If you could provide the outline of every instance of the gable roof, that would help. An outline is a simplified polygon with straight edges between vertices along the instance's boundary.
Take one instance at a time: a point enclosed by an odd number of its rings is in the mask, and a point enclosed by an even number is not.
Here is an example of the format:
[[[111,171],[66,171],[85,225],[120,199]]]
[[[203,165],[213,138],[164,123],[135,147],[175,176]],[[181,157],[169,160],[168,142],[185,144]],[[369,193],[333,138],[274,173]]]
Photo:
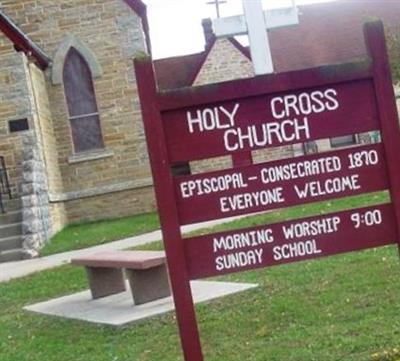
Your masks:
[[[164,89],[185,87],[192,84],[194,76],[203,63],[205,52],[199,53],[182,56],[173,57],[166,59],[154,60],[154,66],[157,76],[157,81],[160,88]]]
[[[165,59],[156,60],[153,62],[157,78],[158,84],[161,89],[178,88],[185,87],[193,84],[196,78],[216,41],[214,36],[207,45],[205,51],[198,53],[188,55],[173,57]]]
[[[14,45],[15,49],[18,51],[22,51],[28,55],[34,58],[37,65],[43,70],[47,68],[50,65],[51,61],[50,57],[46,55],[44,51],[27,36],[1,9],[0,11],[0,29]]]
[[[322,65],[346,62],[365,56],[366,52],[363,34],[363,23],[370,18],[381,18],[388,29],[400,28],[400,1],[382,0],[343,0],[334,2],[307,5],[299,7],[300,15],[300,24],[293,27],[274,29],[269,32],[270,43],[276,72],[283,72],[308,68]],[[197,74],[201,65],[196,60],[210,50],[197,54],[157,60],[154,63],[159,86],[162,89],[170,89],[185,86],[191,86],[194,80],[193,76],[188,76],[188,71],[192,74]],[[231,43],[248,58],[250,58],[249,48],[242,46],[235,38],[230,38]],[[180,63],[181,59],[185,70],[181,73]]]

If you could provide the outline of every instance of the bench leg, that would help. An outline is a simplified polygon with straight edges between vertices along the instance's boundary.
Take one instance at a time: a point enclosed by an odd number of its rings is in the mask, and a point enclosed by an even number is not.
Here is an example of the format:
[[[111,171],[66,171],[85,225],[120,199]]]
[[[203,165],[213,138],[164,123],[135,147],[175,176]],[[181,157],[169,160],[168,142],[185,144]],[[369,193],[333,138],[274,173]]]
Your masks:
[[[135,305],[139,305],[159,299],[167,297],[171,295],[168,274],[166,265],[159,266],[144,270],[140,270],[126,269],[127,275],[129,280]]]
[[[89,284],[93,299],[95,299],[122,292],[126,291],[124,276],[122,269],[107,268],[95,267],[86,267],[87,277],[88,275]]]

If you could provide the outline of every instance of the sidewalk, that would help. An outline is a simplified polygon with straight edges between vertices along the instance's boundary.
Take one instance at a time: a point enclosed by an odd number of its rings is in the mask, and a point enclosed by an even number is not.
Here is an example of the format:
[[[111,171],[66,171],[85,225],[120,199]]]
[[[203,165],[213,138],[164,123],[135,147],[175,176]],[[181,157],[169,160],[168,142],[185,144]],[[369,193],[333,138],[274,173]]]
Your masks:
[[[99,251],[116,250],[121,250],[153,242],[162,239],[161,231],[157,230],[152,232],[96,246],[88,248],[61,253],[44,257],[27,260],[10,262],[4,263],[0,263],[0,282],[6,282],[12,279],[18,278],[37,272],[57,267],[69,263],[72,258]],[[187,233],[202,228],[210,227],[215,225],[229,222],[242,217],[234,217],[226,219],[201,223],[182,227],[182,233]]]

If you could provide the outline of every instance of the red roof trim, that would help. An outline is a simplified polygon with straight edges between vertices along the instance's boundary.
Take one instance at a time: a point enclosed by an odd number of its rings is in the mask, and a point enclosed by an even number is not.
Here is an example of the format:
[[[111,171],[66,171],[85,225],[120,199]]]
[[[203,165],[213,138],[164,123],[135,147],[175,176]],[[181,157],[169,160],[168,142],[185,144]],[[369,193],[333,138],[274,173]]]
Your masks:
[[[150,33],[147,13],[147,6],[140,0],[124,0],[127,5],[142,19],[142,24],[143,28],[146,38],[146,43],[150,56],[152,52],[151,47]]]
[[[42,49],[41,49],[19,28],[4,12],[0,10],[0,29],[14,45],[15,49],[18,51],[22,51],[28,56],[32,56],[36,61],[36,63],[40,69],[44,70],[50,65],[51,61],[50,57],[47,56]]]
[[[235,38],[231,37],[227,39],[232,43],[232,45],[236,48],[246,57],[250,60],[251,60],[251,55],[249,49],[245,47],[238,41]]]
[[[192,86],[203,67],[205,62],[206,62],[208,56],[216,41],[216,40],[215,36],[207,45],[205,50],[202,55],[202,57],[194,72],[189,84]]]

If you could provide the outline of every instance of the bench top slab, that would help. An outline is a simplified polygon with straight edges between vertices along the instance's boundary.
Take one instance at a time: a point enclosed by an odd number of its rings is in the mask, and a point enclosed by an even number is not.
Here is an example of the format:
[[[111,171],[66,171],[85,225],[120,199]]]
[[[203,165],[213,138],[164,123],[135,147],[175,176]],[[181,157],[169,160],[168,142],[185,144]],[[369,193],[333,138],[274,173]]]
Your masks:
[[[111,250],[113,251],[108,251],[91,254],[71,259],[71,264],[92,267],[117,268],[140,269],[146,269],[162,265],[166,262],[165,252],[161,251],[125,251]]]

